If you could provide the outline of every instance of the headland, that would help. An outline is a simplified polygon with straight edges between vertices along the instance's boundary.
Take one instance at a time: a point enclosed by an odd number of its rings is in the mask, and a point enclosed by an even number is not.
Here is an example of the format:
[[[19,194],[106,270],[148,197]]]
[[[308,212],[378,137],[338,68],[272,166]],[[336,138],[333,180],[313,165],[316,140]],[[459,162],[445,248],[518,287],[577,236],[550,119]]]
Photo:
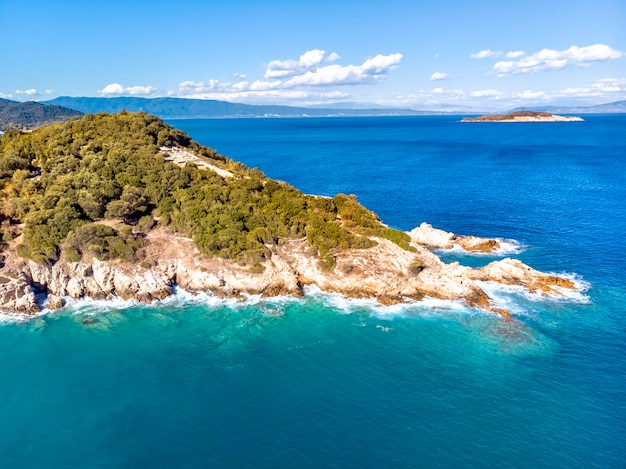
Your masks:
[[[154,116],[122,112],[114,115],[102,113],[28,132],[9,131],[0,140],[0,212],[3,243],[0,268],[0,311],[15,314],[33,315],[43,308],[62,308],[65,298],[131,299],[148,303],[172,295],[177,287],[192,292],[207,292],[218,297],[303,295],[305,286],[314,285],[322,290],[357,298],[374,298],[383,304],[413,302],[428,297],[464,302],[468,306],[508,316],[509,312],[497,309],[479,282],[489,281],[519,286],[539,295],[561,295],[564,290],[578,288],[570,279],[543,273],[513,259],[497,260],[480,269],[442,262],[432,248],[458,248],[487,254],[502,248],[499,240],[455,235],[424,224],[409,233],[389,228],[352,196],[340,194],[332,198],[304,194],[285,183],[269,179],[258,170],[248,168],[192,141],[188,135],[167,125]]]

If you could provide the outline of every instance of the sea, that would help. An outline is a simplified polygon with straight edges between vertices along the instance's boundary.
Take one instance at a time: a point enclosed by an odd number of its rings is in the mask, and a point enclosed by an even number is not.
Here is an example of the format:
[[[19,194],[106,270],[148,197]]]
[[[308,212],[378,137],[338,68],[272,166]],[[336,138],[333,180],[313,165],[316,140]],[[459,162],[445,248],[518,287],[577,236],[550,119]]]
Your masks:
[[[459,116],[177,120],[168,122],[219,152],[312,195],[354,194],[389,226],[408,231],[424,221],[447,231],[509,240],[514,249],[492,255],[470,255],[460,250],[438,251],[443,260],[478,267],[504,257],[515,257],[537,269],[573,278],[582,291],[557,298],[530,294],[518,288],[483,284],[498,306],[513,312],[510,320],[456,303],[430,299],[404,306],[381,306],[369,300],[352,300],[310,288],[304,298],[225,300],[184,292],[150,305],[121,301],[70,301],[64,309],[20,321],[4,315],[0,320],[0,468],[410,468],[433,467],[580,468],[626,468],[626,115],[587,115],[584,122],[552,123],[461,123]]]

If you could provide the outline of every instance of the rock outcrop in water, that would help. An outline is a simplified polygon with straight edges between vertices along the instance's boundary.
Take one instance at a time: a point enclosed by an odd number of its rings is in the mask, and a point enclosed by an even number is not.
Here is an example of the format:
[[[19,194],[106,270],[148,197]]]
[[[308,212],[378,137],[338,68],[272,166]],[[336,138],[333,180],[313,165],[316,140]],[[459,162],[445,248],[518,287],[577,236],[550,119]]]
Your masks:
[[[455,245],[467,251],[474,252],[493,253],[497,251],[502,247],[499,241],[492,239],[484,238],[473,236],[458,236],[453,233],[434,228],[429,224],[423,222],[420,226],[414,229],[409,233],[411,237],[416,243],[433,248],[448,249],[452,249]]]

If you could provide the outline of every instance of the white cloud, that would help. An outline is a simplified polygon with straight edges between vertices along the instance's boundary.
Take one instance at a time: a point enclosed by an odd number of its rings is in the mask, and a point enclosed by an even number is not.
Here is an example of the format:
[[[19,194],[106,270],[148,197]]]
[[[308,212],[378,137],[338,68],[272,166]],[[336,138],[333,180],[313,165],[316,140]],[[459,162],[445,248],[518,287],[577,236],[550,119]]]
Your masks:
[[[304,53],[300,58],[300,62],[304,67],[309,68],[320,64],[326,55],[326,53],[324,50],[314,49],[316,50],[311,50]]]
[[[255,91],[263,91],[267,90],[276,89],[282,87],[282,83],[279,81],[270,82],[257,80],[258,81],[256,81],[250,85],[250,90]]]
[[[580,97],[593,97],[607,95],[615,95],[616,98],[626,96],[626,79],[607,78],[598,80],[594,83],[587,87],[567,88],[561,91],[562,95],[573,97],[573,96]]]
[[[233,73],[233,78],[237,80],[244,80],[248,77],[244,74],[235,73],[234,75]]]
[[[544,91],[538,91],[526,90],[522,92],[516,92],[511,95],[512,98],[525,100],[528,99],[535,100],[539,99],[546,100],[550,98]]]
[[[485,90],[480,90],[471,92],[470,95],[472,97],[498,99],[504,96],[504,93],[491,89],[487,89]]]
[[[502,61],[498,62],[492,67],[499,77],[515,74],[529,73],[548,70],[558,70],[569,66],[588,67],[596,62],[615,59],[623,57],[625,53],[613,49],[607,45],[601,44],[597,44],[584,47],[571,46],[569,49],[561,51],[549,49],[543,49],[535,54],[520,56],[520,60]],[[518,54],[516,52],[509,54]]]
[[[368,84],[373,85],[385,79],[389,72],[398,67],[403,57],[400,53],[385,55],[380,54],[365,60],[359,65],[343,65],[335,63],[342,58],[335,52],[328,54],[325,50],[315,49],[304,53],[296,60],[272,60],[267,65],[263,79],[252,80],[248,81],[244,75],[235,74],[233,82],[217,80],[201,81],[184,81],[179,84],[177,95],[202,99],[249,100],[263,101],[271,99],[287,101],[292,100],[320,101],[350,97],[349,93],[328,89],[333,87]],[[118,91],[117,87],[110,91]]]
[[[462,90],[456,89],[445,89],[438,87],[431,90],[429,94],[436,95],[445,95],[447,99],[452,99],[457,100],[462,98],[466,94]]]
[[[106,85],[103,89],[98,91],[99,94],[103,96],[121,96],[125,95],[140,96],[152,95],[158,90],[152,86],[136,86],[124,87],[118,83],[113,83]]]
[[[331,86],[365,84],[374,84],[385,78],[387,73],[397,67],[402,59],[402,54],[397,53],[385,56],[379,54],[372,58],[366,60],[360,65],[349,65],[345,66],[337,65],[330,65],[319,67],[315,69],[293,77],[282,84],[284,88],[289,88],[303,86]]]
[[[476,59],[481,59],[491,57],[498,57],[502,55],[502,51],[493,51],[488,49],[486,50],[482,50],[477,53],[474,53],[470,55],[471,58]]]
[[[522,57],[526,55],[526,52],[522,51],[512,51],[507,53],[504,55],[508,58],[512,58],[513,59]]]
[[[435,72],[430,76],[430,80],[434,81],[443,80],[447,79],[449,77],[447,73],[441,72]]]
[[[10,93],[4,93],[0,92],[0,98],[5,99],[10,99],[14,96]]]
[[[318,86],[345,85],[367,83],[373,83],[383,78],[391,70],[397,67],[402,59],[402,54],[378,55],[365,61],[360,65],[348,65],[344,66],[336,64],[328,65],[321,65],[325,62],[334,62],[340,59],[339,55],[335,53],[328,54],[323,50],[316,49],[305,52],[298,60],[272,60],[267,66],[265,73],[265,78],[282,79],[289,79],[281,83],[283,87],[288,88],[302,86]]]
[[[339,55],[335,53],[327,54],[325,50],[313,49],[302,54],[298,60],[289,59],[284,61],[280,60],[273,60],[268,63],[265,73],[265,78],[284,78],[304,73],[320,64],[325,60],[331,62],[340,59]]]
[[[41,94],[36,89],[32,88],[31,89],[21,90],[15,90],[14,93],[18,95],[34,96],[37,95]]]

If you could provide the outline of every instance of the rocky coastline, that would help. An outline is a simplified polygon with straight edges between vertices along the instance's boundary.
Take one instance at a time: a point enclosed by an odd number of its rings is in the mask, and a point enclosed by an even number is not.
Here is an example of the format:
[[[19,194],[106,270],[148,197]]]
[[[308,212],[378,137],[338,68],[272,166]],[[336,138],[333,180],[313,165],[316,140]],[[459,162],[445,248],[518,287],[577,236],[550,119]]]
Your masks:
[[[554,115],[547,112],[525,111],[518,111],[501,115],[492,114],[475,117],[467,117],[462,119],[461,122],[501,122],[510,123],[533,122],[581,122],[584,120],[580,117],[574,116],[566,116]]]
[[[424,224],[409,233],[416,252],[405,251],[388,240],[378,238],[376,246],[366,249],[348,249],[335,253],[335,269],[324,269],[304,238],[290,240],[279,246],[269,246],[272,256],[260,266],[250,267],[229,260],[201,255],[191,240],[162,227],[150,233],[146,258],[139,266],[122,260],[104,261],[93,258],[70,263],[62,259],[50,266],[18,257],[14,251],[5,251],[4,265],[0,270],[0,311],[11,314],[30,315],[38,313],[42,308],[55,309],[63,306],[65,298],[111,299],[116,297],[149,303],[172,295],[176,286],[190,292],[205,292],[222,298],[241,297],[250,294],[269,296],[283,295],[302,296],[304,286],[314,285],[327,292],[334,292],[355,298],[375,298],[382,304],[395,304],[419,300],[425,297],[464,302],[468,306],[493,312],[508,317],[510,312],[494,307],[492,300],[477,282],[490,281],[508,285],[517,285],[537,294],[560,296],[564,289],[577,289],[576,283],[568,279],[539,272],[517,260],[506,258],[477,269],[454,263],[446,264],[430,249],[434,247],[447,248],[455,244],[469,251],[491,252],[500,246],[497,240],[455,235]]]

